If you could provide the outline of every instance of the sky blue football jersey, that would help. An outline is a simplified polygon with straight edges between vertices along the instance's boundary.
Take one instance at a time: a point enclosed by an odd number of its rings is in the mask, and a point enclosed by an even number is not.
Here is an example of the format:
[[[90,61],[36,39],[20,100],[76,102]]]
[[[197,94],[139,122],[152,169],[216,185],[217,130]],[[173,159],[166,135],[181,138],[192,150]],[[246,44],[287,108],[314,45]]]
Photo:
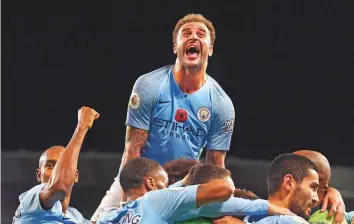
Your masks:
[[[193,186],[181,187],[173,187],[149,192],[136,200],[125,205],[121,209],[117,208],[110,209],[101,215],[97,224],[112,224],[116,223],[123,224],[130,224],[149,223],[160,224],[173,223],[193,219],[200,217],[217,217],[227,215],[268,214],[268,201],[260,199],[258,200],[251,200],[232,197],[227,201],[220,203],[212,203],[196,208],[196,197],[198,185],[191,185]]]
[[[151,191],[134,201],[126,204],[121,208],[113,208],[108,210],[101,214],[97,224],[111,224],[115,223],[124,224],[129,224],[150,223],[159,224],[172,223],[176,220],[178,216],[190,210],[196,208],[196,196],[198,185],[193,186],[172,188],[168,188],[160,190]]]
[[[17,209],[13,218],[13,224],[23,224],[44,223],[57,224],[61,223],[68,224],[85,224],[92,223],[88,220],[86,220],[78,210],[72,207],[69,207],[66,214],[63,214],[62,209],[61,201],[57,201],[52,208],[48,210],[44,210],[41,205],[39,197],[39,194],[46,184],[40,184],[23,193],[19,197],[20,204]]]
[[[308,224],[308,222],[304,219],[298,216],[292,215],[294,216],[288,215],[276,215],[272,216],[264,215],[252,215],[250,216],[246,216],[243,221],[246,223],[261,224]]]
[[[142,151],[142,156],[153,159],[161,164],[179,158],[198,159],[202,152],[203,148],[217,150],[229,150],[234,124],[235,114],[233,105],[231,100],[221,87],[212,77],[208,76],[205,84],[197,91],[191,94],[187,94],[181,91],[173,76],[173,66],[165,66],[142,76],[138,78],[134,85],[130,99],[127,114],[126,125],[149,131],[148,140]]]

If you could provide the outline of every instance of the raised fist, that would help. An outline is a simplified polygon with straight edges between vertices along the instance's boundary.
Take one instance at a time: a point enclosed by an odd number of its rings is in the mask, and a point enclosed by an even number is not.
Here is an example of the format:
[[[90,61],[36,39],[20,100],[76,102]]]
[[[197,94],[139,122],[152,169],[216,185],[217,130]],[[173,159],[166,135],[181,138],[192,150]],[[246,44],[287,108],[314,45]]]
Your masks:
[[[93,124],[94,120],[98,119],[98,118],[100,115],[93,109],[89,107],[83,106],[78,112],[78,124],[86,128],[91,128]]]

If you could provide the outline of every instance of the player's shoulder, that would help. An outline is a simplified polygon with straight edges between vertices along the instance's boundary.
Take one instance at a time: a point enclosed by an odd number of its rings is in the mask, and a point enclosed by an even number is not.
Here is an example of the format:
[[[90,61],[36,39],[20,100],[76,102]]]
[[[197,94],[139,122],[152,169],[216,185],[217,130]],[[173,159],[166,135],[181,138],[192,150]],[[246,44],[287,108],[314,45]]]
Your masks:
[[[308,224],[308,222],[304,219],[298,216],[292,215],[281,215],[279,219],[279,224],[286,224],[290,223],[299,224]]]
[[[69,206],[68,209],[69,212],[75,217],[76,217],[77,220],[80,220],[84,219],[85,221],[85,219],[80,211],[73,207]]]
[[[102,223],[104,223],[118,221],[120,220],[117,220],[122,209],[116,208],[115,206],[104,211],[100,216],[97,222],[97,224]]]
[[[228,120],[228,122],[233,124],[233,117],[235,117],[234,105],[231,99],[227,94],[221,87],[212,77],[208,76],[209,82],[209,86],[210,98],[212,106],[212,111],[215,116],[223,117],[228,116],[226,117],[231,117],[229,122]]]
[[[24,199],[25,201],[26,196],[31,195],[29,194],[34,194],[38,192],[42,191],[42,190],[45,186],[46,185],[44,182],[43,184],[39,184],[26,191],[21,194],[20,193],[19,199],[21,203]]]
[[[272,220],[277,221],[272,223],[283,224],[308,224],[308,222],[304,219],[298,216],[294,215],[279,215],[277,216],[270,216],[264,219],[264,221],[274,219]]]
[[[137,83],[138,81],[143,82],[154,83],[158,84],[162,82],[161,81],[167,77],[172,68],[172,65],[168,65],[163,67],[162,67],[149,72],[142,75],[137,79]]]
[[[149,201],[156,202],[157,200],[157,199],[161,198],[161,203],[167,202],[166,199],[167,199],[172,196],[173,196],[177,193],[184,190],[186,188],[184,187],[174,187],[170,188],[167,188],[156,190],[151,191],[147,192],[144,196],[140,198],[142,203],[146,203],[145,202],[149,203]]]
[[[232,102],[231,98],[228,95],[215,79],[208,75],[209,83],[209,87],[212,94],[212,97],[217,99],[217,102],[223,102],[223,104],[233,105]]]

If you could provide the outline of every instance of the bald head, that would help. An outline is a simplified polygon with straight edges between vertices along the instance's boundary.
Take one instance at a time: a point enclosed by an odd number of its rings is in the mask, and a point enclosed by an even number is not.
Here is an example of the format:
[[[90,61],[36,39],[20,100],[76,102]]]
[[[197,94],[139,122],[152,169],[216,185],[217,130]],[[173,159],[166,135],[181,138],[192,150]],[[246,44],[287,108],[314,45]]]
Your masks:
[[[311,160],[316,166],[320,175],[328,176],[327,177],[329,181],[331,174],[331,170],[329,162],[326,157],[322,154],[316,151],[308,150],[299,150],[294,152],[294,154],[304,156]]]
[[[61,146],[52,146],[43,152],[39,160],[39,167],[36,172],[38,182],[42,183],[46,183],[48,182],[55,165],[65,150],[65,147]]]
[[[53,146],[49,148],[42,153],[41,156],[39,160],[39,168],[48,160],[58,160],[62,154],[65,150],[65,147],[61,146]]]
[[[319,183],[320,185],[318,190],[318,194],[320,202],[321,204],[329,184],[331,176],[331,170],[329,162],[325,156],[319,152],[311,150],[299,150],[292,153],[303,156],[307,158],[313,162],[316,166],[318,170],[319,179]]]

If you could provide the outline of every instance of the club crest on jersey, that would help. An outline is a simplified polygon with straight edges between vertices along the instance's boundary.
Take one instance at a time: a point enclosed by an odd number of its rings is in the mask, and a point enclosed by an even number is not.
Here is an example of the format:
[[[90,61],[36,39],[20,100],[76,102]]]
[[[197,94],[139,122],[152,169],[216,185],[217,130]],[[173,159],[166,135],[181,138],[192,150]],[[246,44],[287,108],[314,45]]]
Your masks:
[[[132,93],[132,94],[129,101],[129,107],[133,109],[136,109],[140,107],[141,102],[141,98],[140,98],[139,94],[136,93]]]
[[[200,107],[197,112],[197,116],[198,120],[203,121],[201,122],[206,122],[210,120],[211,114],[211,113],[208,107]]]

